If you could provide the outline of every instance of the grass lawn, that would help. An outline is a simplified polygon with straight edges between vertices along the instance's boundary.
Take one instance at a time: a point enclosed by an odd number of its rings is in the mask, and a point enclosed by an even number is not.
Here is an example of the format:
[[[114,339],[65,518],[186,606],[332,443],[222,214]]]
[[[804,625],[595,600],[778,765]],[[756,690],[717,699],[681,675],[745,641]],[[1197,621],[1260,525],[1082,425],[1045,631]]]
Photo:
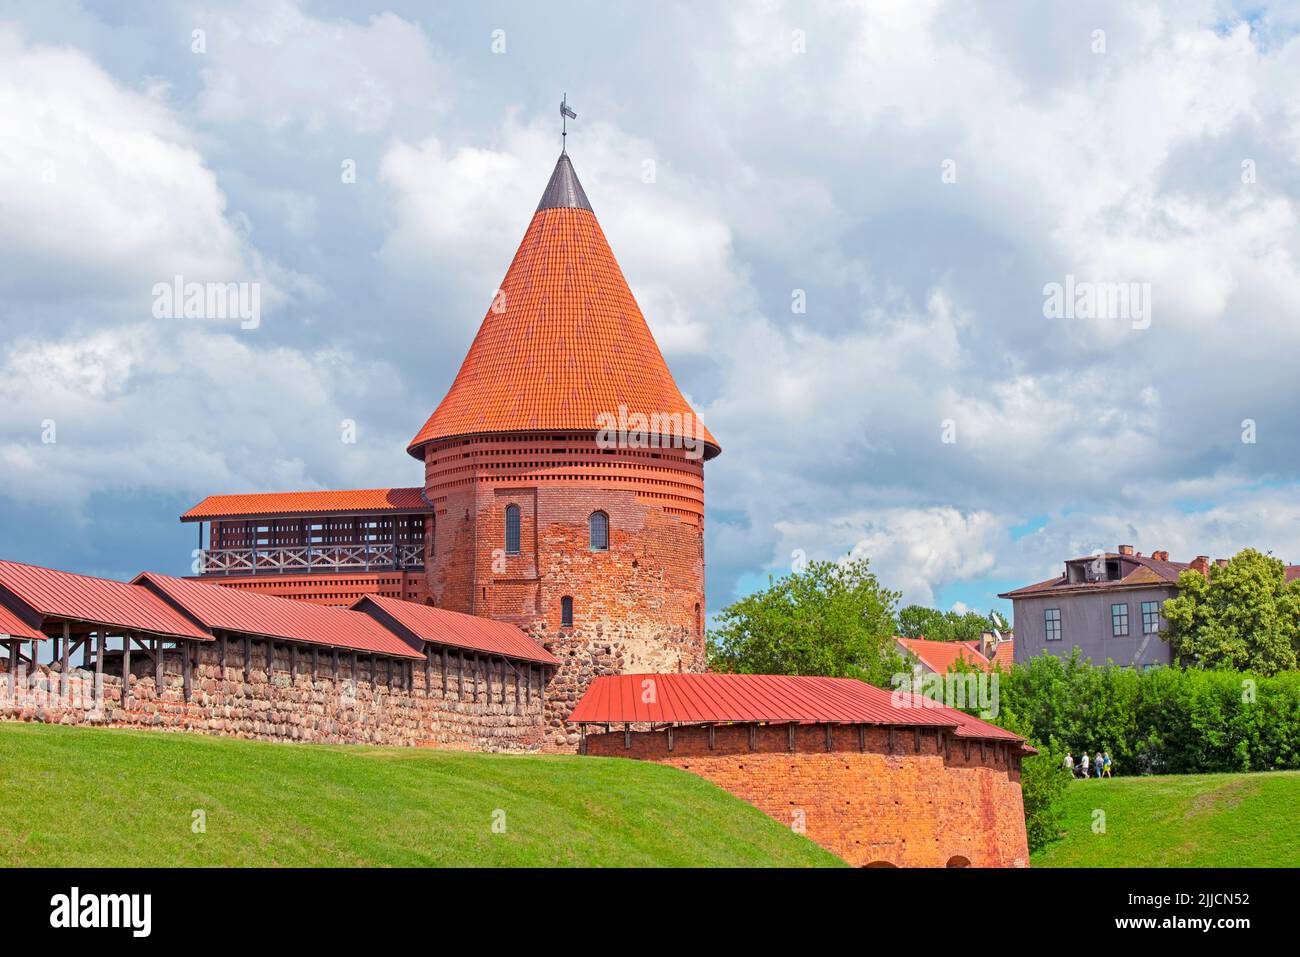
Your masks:
[[[686,772],[638,761],[570,756],[496,755],[410,749],[274,744],[192,735],[2,723],[0,727],[0,866],[836,866],[838,858],[713,785]],[[193,831],[194,811],[205,812],[206,833]],[[504,811],[505,833],[493,832],[494,813]]]
[[[1132,777],[1071,782],[1064,803],[1065,838],[1032,855],[1031,865],[1045,867],[1185,867],[1300,867],[1300,771],[1258,773]],[[1105,811],[1105,833],[1093,832],[1094,810]]]

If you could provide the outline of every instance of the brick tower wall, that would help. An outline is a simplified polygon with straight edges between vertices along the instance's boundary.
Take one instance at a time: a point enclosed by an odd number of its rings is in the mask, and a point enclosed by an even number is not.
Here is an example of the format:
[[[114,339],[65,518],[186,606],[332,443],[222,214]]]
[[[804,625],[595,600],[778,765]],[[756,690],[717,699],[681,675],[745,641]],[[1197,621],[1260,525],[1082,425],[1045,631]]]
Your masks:
[[[674,728],[670,748],[668,731],[632,732],[629,743],[621,731],[587,736],[586,754],[656,761],[695,773],[750,803],[784,825],[795,828],[852,865],[1017,867],[1028,866],[1028,852],[1020,779],[1020,754],[1013,746],[960,739],[943,730],[866,728],[861,738],[857,726],[834,726],[829,748],[824,726],[796,726],[794,748],[789,745],[788,726],[757,726],[751,745],[749,725],[716,726],[711,744],[707,727]]]
[[[630,672],[704,671],[703,467],[701,462],[673,449],[601,450],[593,436],[566,435],[485,437],[441,443],[426,449],[427,494],[435,509],[427,566],[429,595],[436,606],[514,623],[538,640],[562,662],[546,691],[546,746],[572,750],[578,745],[577,729],[564,722],[594,676]],[[598,509],[609,516],[609,550],[593,551],[589,546],[589,516]],[[520,508],[520,547],[518,555],[505,554],[505,510],[512,504]],[[561,602],[566,595],[574,600],[574,626],[562,627]]]

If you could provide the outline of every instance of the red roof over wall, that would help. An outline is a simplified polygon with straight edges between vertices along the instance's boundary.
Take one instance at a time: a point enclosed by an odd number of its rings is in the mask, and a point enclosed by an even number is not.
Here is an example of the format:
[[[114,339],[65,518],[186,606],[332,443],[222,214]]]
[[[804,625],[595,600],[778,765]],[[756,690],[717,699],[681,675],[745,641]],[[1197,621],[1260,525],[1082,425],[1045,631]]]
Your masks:
[[[210,640],[210,635],[164,601],[146,590],[121,582],[6,561],[0,561],[0,583],[43,618],[58,618],[104,625],[123,630]]]
[[[695,415],[674,380],[565,155],[561,155],[546,192],[449,391],[407,449],[418,458],[425,443],[475,433],[567,430],[596,431],[598,414],[618,415],[621,405],[631,413]],[[710,457],[718,451],[717,441],[704,428],[702,435]]]
[[[382,611],[421,640],[483,653],[553,665],[560,664],[557,659],[515,625],[402,600],[374,595],[366,595],[356,600],[351,606],[355,613],[371,615],[373,608]]]
[[[43,639],[47,637],[37,630],[30,627],[20,618],[4,606],[0,604],[0,638],[14,638],[26,640]]]
[[[413,635],[418,644],[412,645],[379,615],[227,588],[216,584],[146,572],[127,583],[0,560],[0,635],[30,640],[47,637],[25,623],[22,617],[67,620],[165,636],[212,640],[215,630],[416,660],[425,659],[420,642],[429,641],[478,653],[555,665],[559,661],[514,625],[372,595],[357,601],[358,606],[368,602]]]
[[[644,674],[596,677],[568,720],[578,724],[664,723],[697,724],[740,722],[864,724],[909,727],[952,727],[960,737],[1023,742],[1017,735],[952,709],[937,706],[914,695],[902,696],[911,703],[903,708],[892,702],[892,693],[855,679],[799,676],[713,674]]]
[[[319,513],[349,512],[368,513],[391,511],[430,511],[430,506],[424,500],[420,488],[387,488],[379,489],[210,495],[181,516],[181,521],[200,521],[209,519],[263,515],[303,515]]]
[[[142,573],[134,581],[147,588],[152,587],[183,608],[209,628],[406,658],[421,659],[425,657],[372,618],[343,609],[313,604],[152,573]]]

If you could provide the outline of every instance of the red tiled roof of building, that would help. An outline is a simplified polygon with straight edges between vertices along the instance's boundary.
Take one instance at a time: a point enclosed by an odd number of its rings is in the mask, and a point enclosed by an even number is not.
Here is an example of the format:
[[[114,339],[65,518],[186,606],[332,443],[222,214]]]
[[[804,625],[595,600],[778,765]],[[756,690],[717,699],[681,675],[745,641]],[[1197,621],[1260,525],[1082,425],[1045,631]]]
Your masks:
[[[46,636],[36,629],[31,627],[16,614],[0,604],[0,638],[10,639],[37,640],[44,639]]]
[[[8,561],[0,561],[0,584],[35,612],[45,618],[57,618],[155,634],[207,639],[212,637],[163,600],[148,591],[126,583]]]
[[[301,602],[248,591],[240,591],[202,582],[143,572],[133,581],[144,590],[155,589],[211,629],[296,641],[402,658],[423,659],[423,655],[371,617],[343,609]]]
[[[211,519],[260,515],[289,515],[344,512],[429,511],[431,507],[424,501],[421,488],[383,488],[377,489],[211,495],[180,516],[182,521],[199,521]]]
[[[632,414],[697,417],[680,392],[577,181],[567,155],[562,155],[539,207],[448,393],[407,448],[418,459],[427,442],[468,434],[573,430],[597,432],[599,414],[617,416],[622,405]],[[700,424],[707,457],[717,453],[719,444]]]
[[[580,724],[662,723],[697,724],[745,722],[863,724],[904,727],[953,727],[957,736],[1021,742],[1025,739],[1005,730],[911,694],[902,694],[906,707],[893,703],[893,693],[854,679],[805,676],[670,673],[603,676],[595,678],[568,720]]]
[[[978,642],[971,643],[956,641],[948,642],[897,637],[896,641],[901,649],[914,655],[927,667],[932,671],[939,674],[946,674],[959,659],[985,671],[991,670],[992,664],[979,650]]]
[[[994,654],[991,659],[994,664],[999,666],[1004,669],[1010,668],[1014,663],[1014,638],[999,642]]]
[[[560,662],[515,625],[393,598],[374,595],[365,595],[353,602],[350,608],[357,613],[372,614],[373,608],[389,616],[420,640],[504,657],[556,665]]]
[[[988,661],[1005,669],[1009,668],[1014,662],[1014,639],[1008,638],[998,643],[994,653],[991,657],[985,654],[983,650],[984,642],[980,640],[976,640],[963,642],[966,646],[985,657]]]

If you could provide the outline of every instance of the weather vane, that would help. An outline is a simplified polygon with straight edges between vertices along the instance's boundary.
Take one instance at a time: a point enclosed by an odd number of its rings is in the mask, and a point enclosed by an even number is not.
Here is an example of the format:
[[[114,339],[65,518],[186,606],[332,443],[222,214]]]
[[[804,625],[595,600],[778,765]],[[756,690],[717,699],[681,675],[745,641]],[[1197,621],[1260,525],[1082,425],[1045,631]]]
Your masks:
[[[562,95],[562,101],[560,105],[560,112],[562,119],[562,153],[566,153],[567,121],[568,118],[577,118],[577,113],[567,106],[567,93]]]

